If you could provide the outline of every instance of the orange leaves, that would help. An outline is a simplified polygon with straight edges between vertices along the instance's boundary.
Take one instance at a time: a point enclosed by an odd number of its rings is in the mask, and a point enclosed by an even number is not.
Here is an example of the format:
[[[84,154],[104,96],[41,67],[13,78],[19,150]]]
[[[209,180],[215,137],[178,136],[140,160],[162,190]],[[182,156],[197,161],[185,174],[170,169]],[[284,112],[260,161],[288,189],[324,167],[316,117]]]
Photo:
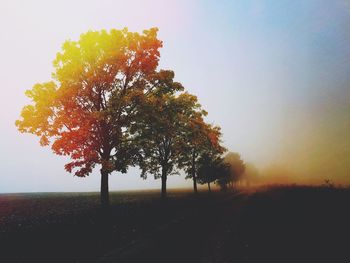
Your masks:
[[[41,146],[45,146],[49,145],[49,141],[47,137],[44,135],[42,135],[40,139],[40,144]]]
[[[93,161],[87,160],[83,160],[85,161],[74,161],[69,163],[65,165],[65,169],[66,171],[71,173],[75,168],[79,168],[75,173],[76,176],[80,177],[84,177],[91,173],[93,168],[95,167],[96,163]]]
[[[204,115],[196,115],[198,116],[193,116],[189,124],[189,130],[190,128],[189,135],[190,140],[189,143],[192,148],[196,148],[198,152],[210,152],[220,154],[225,150],[220,144],[220,139],[221,135],[220,128],[216,126],[213,126],[209,124],[205,123],[202,117]]]
[[[176,166],[181,152],[187,152],[188,148],[208,149],[220,152],[223,148],[219,145],[220,130],[204,122],[203,117],[207,114],[201,107],[196,96],[183,92],[184,88],[180,83],[174,81],[174,72],[169,70],[156,71],[160,55],[159,50],[163,43],[157,39],[157,28],[152,28],[141,33],[130,32],[125,27],[123,30],[99,31],[90,31],[81,35],[77,41],[66,41],[62,46],[62,50],[58,52],[54,61],[53,81],[36,85],[25,94],[32,100],[32,104],[25,106],[16,125],[21,132],[32,133],[40,137],[40,144],[44,146],[50,144],[55,154],[68,156],[73,160],[64,167],[69,172],[73,172],[78,176],[87,176],[97,164],[102,166],[102,170],[110,172],[114,170],[126,172],[128,166],[142,159],[142,168],[156,173],[160,164],[170,174]]]
[[[54,81],[36,85],[25,94],[32,100],[32,104],[25,106],[22,111],[20,120],[16,121],[16,125],[21,132],[32,133],[40,137],[40,145],[49,145],[52,140],[52,149],[56,154],[70,156],[73,161],[66,165],[66,170],[70,172],[74,170],[77,176],[87,176],[96,164],[103,164],[110,172],[114,169],[126,170],[125,164],[118,162],[118,168],[114,168],[115,156],[111,153],[120,152],[121,143],[127,136],[128,125],[132,122],[132,111],[137,103],[143,100],[144,95],[149,86],[149,75],[153,74],[158,64],[160,54],[159,49],[162,45],[161,41],[157,39],[157,28],[146,30],[141,34],[130,32],[126,28],[122,30],[100,31],[90,31],[81,35],[77,41],[67,40],[62,46],[62,50],[58,52],[53,63],[54,69],[52,75]]]

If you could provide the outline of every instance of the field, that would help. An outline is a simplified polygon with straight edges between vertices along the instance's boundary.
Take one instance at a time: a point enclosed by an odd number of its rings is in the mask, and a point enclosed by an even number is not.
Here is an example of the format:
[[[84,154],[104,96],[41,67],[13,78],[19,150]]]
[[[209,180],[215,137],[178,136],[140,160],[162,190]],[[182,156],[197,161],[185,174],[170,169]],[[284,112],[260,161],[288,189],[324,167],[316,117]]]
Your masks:
[[[204,262],[350,262],[350,189],[341,189],[291,186],[293,187],[277,187],[231,193],[201,193],[196,196],[190,192],[182,191],[171,191],[167,200],[160,200],[158,191],[111,193],[111,209],[107,211],[100,210],[98,193],[66,193],[0,194],[0,262]]]

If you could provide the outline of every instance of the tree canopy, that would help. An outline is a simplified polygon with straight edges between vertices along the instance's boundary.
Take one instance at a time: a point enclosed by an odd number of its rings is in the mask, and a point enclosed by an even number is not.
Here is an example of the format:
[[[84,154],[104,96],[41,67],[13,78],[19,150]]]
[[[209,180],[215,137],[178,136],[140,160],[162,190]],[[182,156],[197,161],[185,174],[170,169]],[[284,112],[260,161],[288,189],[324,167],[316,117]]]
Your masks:
[[[186,139],[185,143],[181,152],[181,159],[180,164],[182,168],[184,168],[187,174],[186,178],[192,178],[193,181],[194,191],[197,192],[197,171],[196,167],[200,158],[204,155],[220,156],[226,149],[220,144],[221,134],[222,136],[220,127],[209,124],[205,122],[203,118],[207,113],[202,111],[201,114],[195,113],[190,119],[187,124],[186,129]]]
[[[72,160],[65,165],[65,169],[76,176],[83,177],[88,176],[97,165],[101,168],[101,204],[109,205],[108,182],[109,174],[115,171],[126,173],[129,166],[139,165],[141,171],[141,176],[145,179],[149,173],[162,180],[162,195],[165,196],[167,176],[176,172],[180,169],[185,169],[189,177],[193,178],[195,191],[197,172],[200,182],[212,182],[212,176],[217,177],[222,160],[220,156],[225,150],[220,141],[221,135],[220,127],[206,123],[204,119],[207,114],[202,108],[196,96],[186,92],[182,85],[174,80],[175,73],[170,70],[159,70],[158,65],[162,43],[157,37],[158,28],[152,28],[141,33],[131,32],[126,28],[122,30],[113,30],[89,31],[81,35],[77,41],[67,40],[53,62],[52,80],[34,85],[32,89],[26,91],[26,96],[31,99],[31,103],[23,108],[20,119],[15,122],[20,132],[38,135],[41,146],[50,146],[55,154],[68,156]],[[235,174],[241,174],[242,168],[238,162],[234,163],[231,157],[231,165]],[[205,159],[210,163],[203,163]]]
[[[229,169],[229,177],[225,179],[222,180],[221,185],[224,183],[229,184],[233,187],[234,185],[235,184],[241,180],[245,170],[245,166],[244,162],[241,158],[240,154],[232,152],[230,152],[226,154],[224,158],[224,162],[228,165]]]
[[[160,55],[159,49],[162,45],[161,41],[157,39],[157,28],[146,29],[142,34],[129,32],[126,28],[122,30],[100,31],[90,31],[81,35],[78,41],[66,41],[62,47],[62,51],[58,53],[53,63],[54,69],[52,81],[34,85],[32,89],[27,91],[26,95],[32,100],[32,104],[25,106],[22,111],[21,117],[16,123],[18,130],[40,136],[41,145],[51,145],[52,150],[59,155],[67,155],[73,160],[67,164],[64,169],[81,177],[87,176],[97,164],[101,165],[104,179],[108,180],[108,174],[114,170],[125,172],[129,163],[125,157],[128,135],[125,131],[132,121],[134,108],[138,101],[148,90],[152,89],[152,78],[158,65]],[[108,192],[108,181],[101,185],[101,192]],[[106,195],[104,202],[108,203],[108,195]]]
[[[202,114],[201,106],[198,102],[197,97],[186,92],[182,92],[183,88],[181,84],[173,81],[174,73],[167,71],[159,72],[163,77],[156,89],[140,104],[139,111],[139,118],[132,131],[136,143],[141,151],[139,156],[138,163],[141,169],[141,177],[146,178],[148,173],[162,179],[162,195],[165,196],[166,192],[166,184],[167,176],[176,172],[178,167],[180,167],[181,153],[187,141],[187,125],[193,115]]]
[[[206,153],[202,155],[201,156],[198,161],[198,170],[197,168],[198,182],[201,184],[207,184],[208,186],[209,191],[211,191],[210,184],[214,182],[221,182],[227,178],[229,178],[230,172],[230,168],[228,164],[224,162],[224,160],[221,156]]]

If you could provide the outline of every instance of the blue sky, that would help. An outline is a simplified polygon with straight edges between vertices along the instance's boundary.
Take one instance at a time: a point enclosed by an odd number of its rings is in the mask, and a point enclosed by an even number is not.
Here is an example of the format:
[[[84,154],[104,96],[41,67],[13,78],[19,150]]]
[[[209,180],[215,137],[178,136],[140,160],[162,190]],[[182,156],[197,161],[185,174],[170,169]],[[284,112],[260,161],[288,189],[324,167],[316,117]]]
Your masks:
[[[13,123],[18,117],[22,107],[29,102],[24,95],[24,91],[31,88],[35,83],[50,80],[52,61],[65,39],[77,39],[84,31],[127,27],[131,30],[140,31],[156,25],[159,29],[159,38],[165,42],[161,54],[160,67],[174,70],[178,81],[182,82],[188,90],[198,96],[203,106],[209,112],[208,121],[222,126],[224,144],[232,151],[239,152],[247,162],[252,162],[262,170],[272,164],[283,165],[306,180],[328,178],[341,182],[350,182],[348,173],[350,166],[350,104],[350,2],[341,0],[329,1],[165,1],[158,0],[148,1],[135,0],[129,1],[38,1],[0,0],[1,45],[0,52],[0,72],[2,99],[0,114],[1,125],[0,150],[0,192],[43,191],[90,191],[99,189],[99,176],[97,170],[88,178],[75,178],[64,171],[63,166],[66,160],[51,153],[50,149],[40,147],[36,137],[18,133]],[[139,188],[158,188],[161,182],[150,179],[144,181],[140,179],[137,169],[131,169],[127,175],[112,174],[110,188],[115,190]],[[169,181],[169,187],[191,186],[191,181],[185,181],[181,176],[173,176]]]

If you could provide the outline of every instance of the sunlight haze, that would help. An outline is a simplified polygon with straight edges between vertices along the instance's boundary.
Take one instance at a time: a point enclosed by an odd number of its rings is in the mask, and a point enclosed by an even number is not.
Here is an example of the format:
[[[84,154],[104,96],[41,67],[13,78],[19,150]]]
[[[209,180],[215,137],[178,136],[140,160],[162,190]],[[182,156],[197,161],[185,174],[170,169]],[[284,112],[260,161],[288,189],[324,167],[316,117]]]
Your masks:
[[[30,102],[23,93],[36,83],[50,80],[53,68],[52,61],[66,39],[76,40],[85,31],[127,27],[131,31],[141,31],[153,27],[159,27],[159,39],[163,41],[159,68],[175,70],[175,80],[181,82],[188,91],[197,96],[208,114],[207,121],[222,127],[223,144],[231,151],[240,153],[244,161],[254,164],[262,171],[276,164],[292,173],[296,182],[321,184],[324,179],[330,179],[336,183],[350,184],[350,2],[345,0],[323,1],[165,1],[158,0],[100,1],[40,1],[0,0],[0,22],[1,26],[0,71],[2,101],[0,105],[1,133],[0,139],[1,157],[0,192],[99,191],[100,176],[98,169],[86,178],[77,178],[63,170],[67,159],[53,154],[49,147],[41,147],[36,136],[19,133],[14,123],[19,118],[22,107]],[[138,168],[130,168],[127,174],[113,173],[110,177],[110,190],[145,189],[159,189],[161,180],[154,180],[151,176],[146,180],[141,179]],[[169,176],[169,188],[192,187],[192,180],[186,181],[182,174]]]

